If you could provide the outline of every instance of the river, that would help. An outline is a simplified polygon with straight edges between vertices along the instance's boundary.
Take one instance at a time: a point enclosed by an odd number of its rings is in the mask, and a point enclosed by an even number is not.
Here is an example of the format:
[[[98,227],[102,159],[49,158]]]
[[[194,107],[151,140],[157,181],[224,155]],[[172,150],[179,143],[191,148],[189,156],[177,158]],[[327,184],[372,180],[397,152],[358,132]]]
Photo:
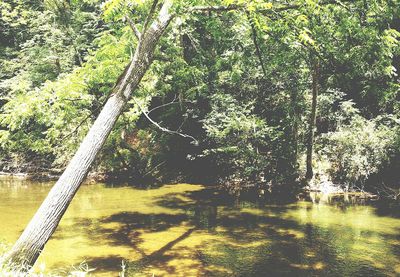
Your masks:
[[[55,233],[46,246],[36,265],[37,270],[57,272],[61,275],[84,262],[93,270],[92,276],[118,276],[123,261],[128,266],[127,273],[133,276],[200,276],[381,276],[400,276],[400,218],[388,210],[366,204],[354,203],[351,197],[346,199],[329,196],[311,195],[309,200],[286,204],[269,204],[262,201],[241,201],[225,196],[214,189],[192,184],[175,184],[144,188],[98,184],[88,184],[81,187]],[[51,188],[52,182],[36,182],[14,177],[0,177],[0,242],[11,244],[15,241]]]

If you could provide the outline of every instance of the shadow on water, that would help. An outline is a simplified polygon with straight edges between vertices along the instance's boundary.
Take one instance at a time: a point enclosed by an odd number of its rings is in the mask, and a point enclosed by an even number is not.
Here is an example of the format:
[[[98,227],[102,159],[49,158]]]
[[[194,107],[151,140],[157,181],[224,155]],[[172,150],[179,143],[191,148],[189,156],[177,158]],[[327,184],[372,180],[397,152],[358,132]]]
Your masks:
[[[213,188],[187,184],[167,185],[156,188],[127,188],[94,184],[82,187],[56,232],[48,244],[43,254],[44,260],[52,262],[51,268],[65,266],[66,262],[86,261],[91,268],[96,268],[95,275],[116,276],[121,269],[121,261],[126,259],[130,276],[235,276],[400,276],[400,220],[389,207],[344,201],[337,197],[326,199],[316,195],[307,200],[289,203],[272,203],[260,198],[240,200],[222,193]],[[12,237],[25,225],[20,223],[22,217],[27,222],[31,215],[27,215],[25,206],[29,204],[33,213],[49,189],[49,185],[37,186],[22,184],[16,187],[11,183],[0,186],[0,206],[3,210],[0,214],[2,236]],[[61,253],[60,249],[69,249]]]
[[[188,238],[197,228],[190,228],[181,235],[175,239],[169,242],[160,248],[154,251],[148,255],[144,254],[142,258],[138,260],[130,262],[130,266],[131,272],[138,272],[144,269],[146,266],[153,265],[163,266],[163,269],[167,271],[170,275],[176,273],[175,267],[168,266],[170,267],[165,266],[166,262],[172,259],[176,259],[174,255],[168,255],[165,253],[177,244],[182,241]]]
[[[95,275],[116,276],[121,269],[121,260],[126,260],[129,276],[226,276],[400,276],[400,222],[398,208],[378,203],[372,204],[350,198],[342,199],[338,196],[325,199],[315,194],[305,201],[291,202],[270,202],[258,197],[247,197],[241,200],[218,191],[214,188],[196,185],[182,184],[151,187],[126,187],[118,185],[105,185],[94,184],[82,187],[56,232],[43,253],[52,268],[62,267],[69,263],[86,261],[90,268],[96,268]],[[25,226],[18,221],[28,221],[32,215],[26,215],[27,207],[34,212],[51,186],[46,183],[34,185],[24,182],[1,182],[0,190],[1,222],[1,235],[11,238]]]
[[[300,206],[296,204],[278,205],[270,205],[260,202],[243,202],[221,194],[212,189],[203,190],[163,195],[155,199],[155,205],[173,210],[176,214],[161,213],[151,214],[136,212],[121,212],[93,221],[87,222],[83,219],[68,228],[81,228],[91,226],[90,234],[92,243],[106,242],[110,245],[123,245],[131,248],[138,256],[129,262],[129,271],[130,275],[181,276],[191,276],[190,272],[195,272],[197,276],[388,276],[396,276],[398,267],[384,264],[386,258],[390,256],[389,263],[397,263],[400,256],[400,234],[379,234],[376,230],[360,229],[355,225],[337,224],[328,217],[333,216],[332,209],[339,210],[339,215],[346,212],[352,206],[339,204],[330,206],[320,206],[318,213],[325,212],[327,219],[323,216],[314,223],[312,217],[316,215],[315,205]],[[122,258],[111,254],[109,257],[87,258],[89,265],[106,270],[118,270]],[[303,221],[289,215],[298,213],[308,220]]]

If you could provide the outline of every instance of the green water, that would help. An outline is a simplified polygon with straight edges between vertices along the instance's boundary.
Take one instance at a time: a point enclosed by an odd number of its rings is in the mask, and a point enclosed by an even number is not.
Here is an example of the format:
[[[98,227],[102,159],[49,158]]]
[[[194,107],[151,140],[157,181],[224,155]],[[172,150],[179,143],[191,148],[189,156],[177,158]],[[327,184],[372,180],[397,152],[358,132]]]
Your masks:
[[[122,260],[127,261],[129,274],[135,276],[202,276],[400,276],[400,219],[387,210],[382,210],[370,205],[351,204],[351,199],[338,199],[311,195],[311,200],[282,205],[248,201],[239,201],[225,197],[213,190],[200,185],[180,184],[149,188],[113,187],[100,184],[83,185],[61,222],[59,227],[45,248],[36,266],[43,270],[60,271],[85,261],[94,269],[93,276],[118,276]],[[52,183],[39,183],[16,178],[2,177],[0,181],[0,240],[12,244],[21,232],[50,189]]]

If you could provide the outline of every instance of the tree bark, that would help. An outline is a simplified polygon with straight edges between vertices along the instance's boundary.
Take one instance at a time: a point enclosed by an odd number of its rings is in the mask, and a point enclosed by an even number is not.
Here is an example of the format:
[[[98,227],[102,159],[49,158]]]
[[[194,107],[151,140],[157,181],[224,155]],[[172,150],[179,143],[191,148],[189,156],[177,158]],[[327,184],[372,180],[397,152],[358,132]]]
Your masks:
[[[154,51],[159,39],[167,27],[173,16],[170,14],[171,0],[166,0],[161,9],[158,16],[154,21],[151,26],[143,30],[133,58],[117,82],[106,104],[81,144],[78,150],[62,175],[51,190],[46,198],[22,234],[9,252],[5,255],[5,262],[19,266],[24,270],[26,270],[33,266],[47,242],[55,231],[61,219],[88,172],[96,156],[102,147],[124,107],[131,95],[131,92],[136,89],[147,70],[151,64]],[[153,14],[149,14],[148,16],[149,20]]]
[[[316,123],[317,101],[318,94],[319,78],[319,65],[318,61],[315,61],[313,66],[312,81],[312,103],[310,120],[307,147],[306,170],[306,180],[311,180],[314,174],[313,171],[313,167],[312,165],[313,157],[314,135],[315,131]]]

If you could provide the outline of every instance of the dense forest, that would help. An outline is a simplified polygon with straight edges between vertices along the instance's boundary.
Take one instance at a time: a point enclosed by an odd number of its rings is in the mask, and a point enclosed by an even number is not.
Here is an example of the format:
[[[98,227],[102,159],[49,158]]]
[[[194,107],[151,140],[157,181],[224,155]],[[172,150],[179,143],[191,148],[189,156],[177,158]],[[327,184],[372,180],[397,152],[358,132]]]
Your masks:
[[[399,82],[397,69],[400,64],[400,4],[396,1],[297,1],[292,3],[256,1],[226,1],[212,3],[219,6],[203,6],[196,10],[181,12],[159,43],[151,66],[117,123],[91,170],[98,177],[110,179],[130,179],[137,183],[181,180],[206,183],[217,183],[234,192],[256,187],[273,191],[292,191],[301,187],[302,180],[314,178],[314,184],[331,182],[347,189],[364,189],[392,197],[398,196],[400,144],[399,134]],[[0,48],[0,93],[1,97],[0,132],[1,167],[3,171],[42,174],[46,171],[56,175],[63,170],[102,108],[125,65],[132,55],[137,40],[128,23],[135,21],[139,24],[149,8],[146,1],[121,1],[3,0],[0,4]],[[210,5],[202,2],[178,1],[176,9],[184,10],[193,5]]]
[[[400,2],[396,0],[298,0],[294,1],[194,0],[166,1],[126,0],[0,0],[0,170],[2,174],[27,175],[37,179],[59,178],[29,224],[13,247],[3,258],[10,263],[29,268],[35,263],[86,177],[108,183],[123,183],[146,188],[155,184],[182,183],[209,185],[232,195],[276,200],[301,198],[307,192],[339,193],[362,192],[362,198],[379,199],[395,204],[400,198],[400,59]],[[217,216],[217,208],[213,207],[208,217]]]

